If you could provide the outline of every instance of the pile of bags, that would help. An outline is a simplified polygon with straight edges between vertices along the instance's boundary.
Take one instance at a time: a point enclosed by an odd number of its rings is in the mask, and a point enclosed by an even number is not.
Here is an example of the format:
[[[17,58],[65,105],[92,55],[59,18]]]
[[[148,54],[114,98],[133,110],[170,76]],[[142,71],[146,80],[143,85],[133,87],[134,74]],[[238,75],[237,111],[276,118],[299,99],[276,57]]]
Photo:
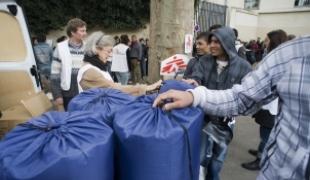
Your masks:
[[[38,180],[110,180],[114,179],[127,180],[156,180],[160,179],[179,180],[198,180],[199,169],[200,132],[204,114],[200,108],[191,107],[165,112],[160,108],[153,108],[152,104],[157,94],[142,96],[137,98],[113,89],[94,89],[81,93],[69,103],[68,112],[49,112],[28,122],[18,126],[5,137],[0,143],[0,179],[13,180],[25,179]],[[159,93],[172,89],[185,90],[193,87],[185,83],[177,81],[165,81]]]

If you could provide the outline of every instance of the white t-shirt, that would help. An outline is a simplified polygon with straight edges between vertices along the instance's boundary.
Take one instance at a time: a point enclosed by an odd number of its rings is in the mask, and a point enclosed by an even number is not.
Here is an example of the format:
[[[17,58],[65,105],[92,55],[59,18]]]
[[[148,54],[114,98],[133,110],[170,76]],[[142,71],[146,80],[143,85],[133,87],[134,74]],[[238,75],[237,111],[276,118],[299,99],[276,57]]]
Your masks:
[[[128,67],[127,58],[126,52],[129,47],[124,44],[121,43],[114,47],[113,46],[112,62],[111,71],[114,72],[127,72],[129,71]]]

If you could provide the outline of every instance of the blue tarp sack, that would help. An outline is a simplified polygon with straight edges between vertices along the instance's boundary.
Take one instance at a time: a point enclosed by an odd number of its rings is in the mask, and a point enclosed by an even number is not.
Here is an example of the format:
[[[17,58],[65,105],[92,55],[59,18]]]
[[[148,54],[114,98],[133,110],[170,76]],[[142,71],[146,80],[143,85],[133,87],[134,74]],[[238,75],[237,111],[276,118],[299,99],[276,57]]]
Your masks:
[[[200,131],[204,113],[201,109],[192,107],[174,110],[170,112],[165,112],[160,108],[152,108],[152,104],[157,94],[142,96],[131,103],[115,114],[113,125],[117,140],[117,149],[119,153],[118,161],[120,178],[122,180],[198,180],[199,170]]]
[[[3,180],[93,180],[114,180],[114,147],[113,132],[110,127],[100,120],[101,116],[99,113],[89,112],[77,112],[68,113],[64,112],[49,112],[43,115],[18,126],[8,133],[0,143],[0,179]]]
[[[101,113],[102,117],[102,118],[107,124],[111,126],[112,124],[113,117],[114,113],[122,107],[135,99],[135,97],[115,89],[105,88],[94,88],[96,89],[92,89],[85,91],[82,92],[71,100],[68,106],[68,110],[69,112],[73,111],[77,111],[88,110]]]
[[[165,80],[167,81],[163,81],[162,85],[159,91],[159,93],[162,93],[172,89],[176,90],[180,90],[184,91],[188,89],[193,89],[194,87],[194,86],[182,81],[178,80]]]

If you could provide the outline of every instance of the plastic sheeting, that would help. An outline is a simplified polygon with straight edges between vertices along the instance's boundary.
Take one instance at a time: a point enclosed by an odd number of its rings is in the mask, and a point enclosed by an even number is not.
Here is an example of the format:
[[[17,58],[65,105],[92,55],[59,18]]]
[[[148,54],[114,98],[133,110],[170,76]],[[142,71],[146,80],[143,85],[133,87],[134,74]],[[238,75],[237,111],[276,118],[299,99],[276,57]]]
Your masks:
[[[182,109],[174,110],[170,112],[164,112],[159,108],[152,108],[152,104],[156,95],[144,96],[139,98],[134,102],[128,105],[116,114],[114,120],[114,130],[117,137],[119,156],[118,164],[119,164],[121,180],[159,180],[163,179],[172,180],[198,180],[199,174],[199,163],[200,137],[201,125],[204,113],[201,109],[192,107]]]
[[[113,130],[101,120],[101,114],[90,112],[74,112],[70,113],[60,112],[50,112],[33,119],[28,122],[18,126],[5,136],[4,140],[0,142],[0,180],[22,180],[20,179],[36,180],[113,180],[114,176],[114,161],[113,159],[114,151]]]
[[[111,126],[112,124],[113,116],[115,112],[122,108],[122,107],[135,99],[135,97],[115,89],[105,88],[94,88],[96,89],[92,89],[85,91],[84,91],[75,97],[71,100],[68,106],[68,111],[75,111],[88,110],[101,113],[103,117],[104,122]]]
[[[188,89],[193,89],[194,87],[194,86],[182,81],[178,80],[167,80],[163,82],[161,87],[159,93],[162,93],[172,89],[176,90],[180,90],[184,91]]]

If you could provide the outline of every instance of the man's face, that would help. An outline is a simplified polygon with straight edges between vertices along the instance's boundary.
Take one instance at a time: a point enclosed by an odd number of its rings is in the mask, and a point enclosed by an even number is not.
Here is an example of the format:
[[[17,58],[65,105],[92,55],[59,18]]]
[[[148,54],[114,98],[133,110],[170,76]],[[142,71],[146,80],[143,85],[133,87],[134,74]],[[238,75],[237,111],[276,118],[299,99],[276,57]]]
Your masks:
[[[204,55],[208,53],[209,51],[209,47],[206,40],[202,38],[196,40],[196,44],[197,54],[200,55]]]
[[[76,32],[71,32],[73,38],[74,38],[78,40],[82,40],[86,37],[87,33],[86,30],[86,26],[82,26],[84,27],[78,27]]]
[[[211,52],[212,56],[216,56],[216,57],[220,56],[224,56],[225,54],[225,52],[221,45],[219,40],[214,36],[212,36],[211,39],[209,46],[210,46],[210,54]]]

